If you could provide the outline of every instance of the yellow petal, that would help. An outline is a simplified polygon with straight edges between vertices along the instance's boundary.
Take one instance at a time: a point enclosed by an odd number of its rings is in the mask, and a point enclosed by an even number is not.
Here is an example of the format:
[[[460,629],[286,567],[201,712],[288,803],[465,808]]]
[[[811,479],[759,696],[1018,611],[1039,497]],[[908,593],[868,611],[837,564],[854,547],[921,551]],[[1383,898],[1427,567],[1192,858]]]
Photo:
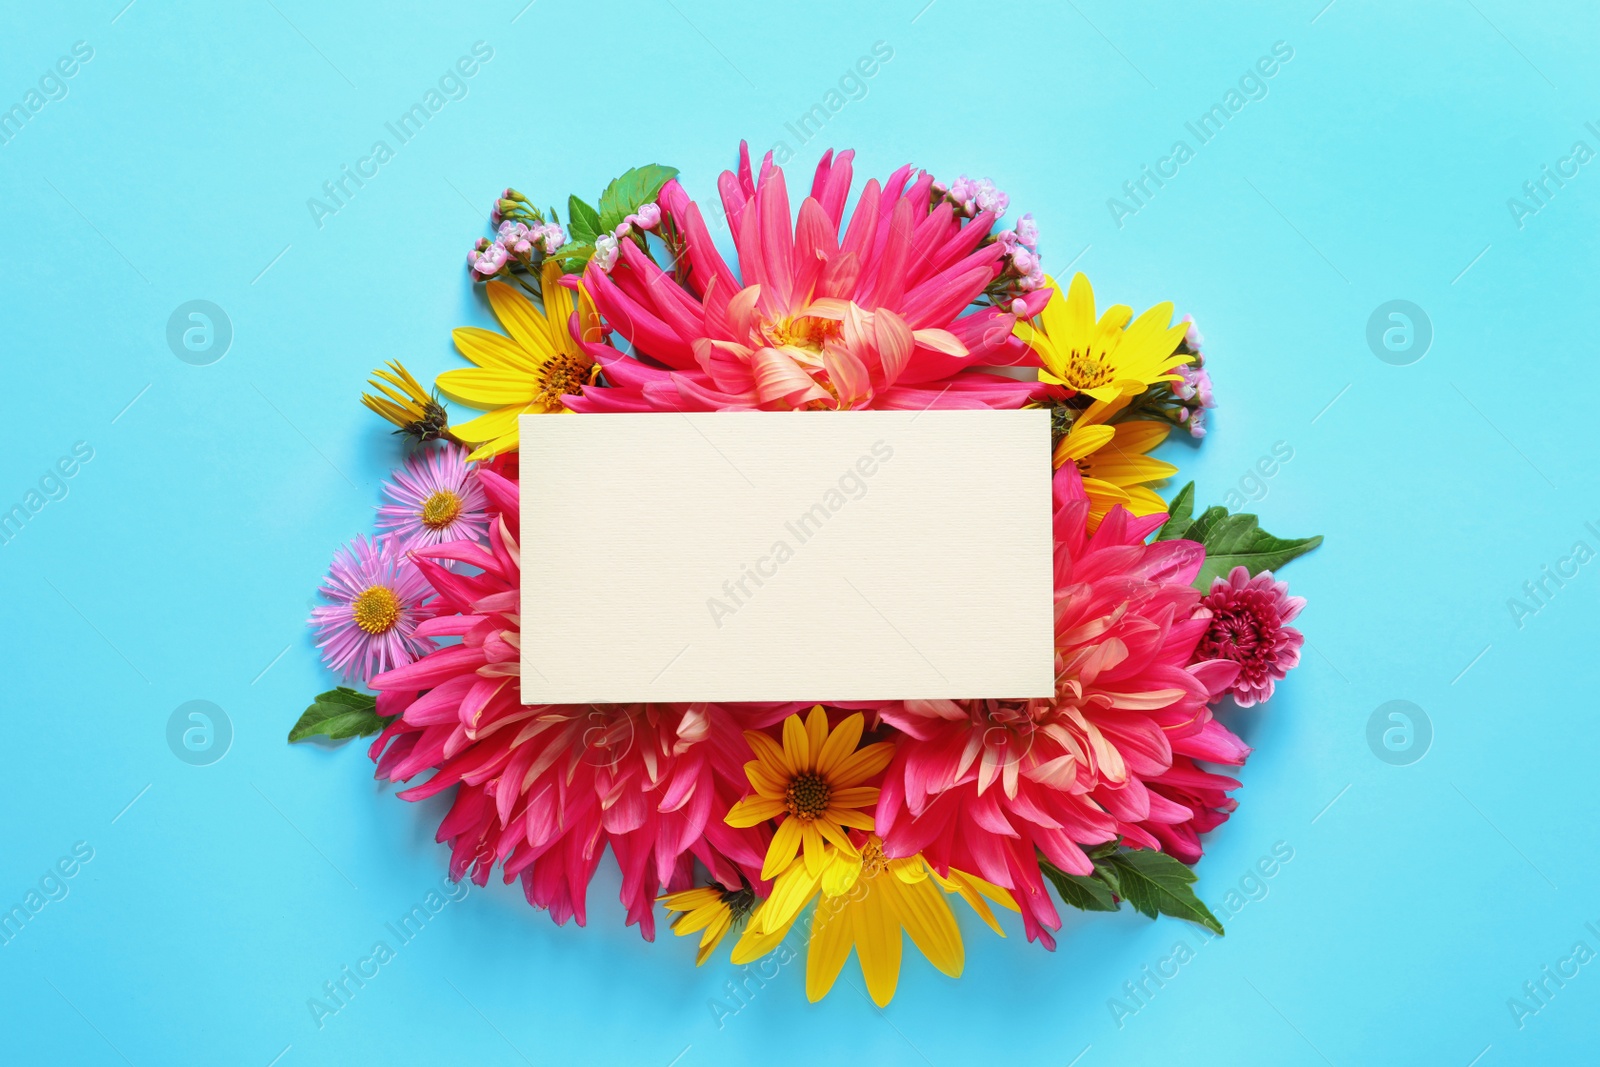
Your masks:
[[[451,432],[462,441],[477,444],[510,434],[518,434],[518,419],[527,409],[526,405],[512,404],[492,410],[469,421],[451,426]]]
[[[820,879],[823,873],[827,860],[824,848],[823,836],[816,822],[806,822],[801,824],[801,850],[808,873]],[[789,822],[799,822],[796,818]]]
[[[1147,453],[1165,441],[1172,428],[1168,423],[1149,420],[1137,420],[1118,424],[1115,428],[1115,447],[1122,452]]]
[[[486,286],[488,298],[495,316],[510,335],[524,350],[548,356],[558,350],[550,324],[540,315],[531,302],[506,283],[491,280]]]
[[[474,327],[461,327],[452,331],[452,337],[458,349],[464,357],[481,367],[525,371],[533,371],[545,361],[539,355],[523,348],[510,338],[492,331]]]
[[[898,918],[887,904],[884,892],[877,885],[869,883],[869,887],[861,900],[848,910],[852,920],[852,934],[870,997],[880,1007],[886,1006],[892,999],[897,986],[902,950],[901,930]]]
[[[816,705],[808,715],[805,722],[809,753],[814,767],[819,765],[820,757],[829,735],[828,717],[821,705]]]
[[[783,748],[786,764],[793,773],[812,769],[811,754],[807,730],[798,714],[793,714],[786,719],[783,726]]]
[[[785,811],[785,805],[780,801],[756,795],[744,797],[732,806],[725,817],[727,825],[742,828],[753,826],[774,818]]]
[[[952,977],[959,977],[964,967],[964,949],[956,922],[942,891],[930,880],[925,879],[914,883],[896,882],[892,887],[885,882],[889,897],[907,933],[915,944],[936,968]]]
[[[529,404],[536,394],[536,384],[531,374],[523,371],[498,368],[465,368],[443,372],[437,377],[437,384],[445,394],[458,401],[478,408],[493,408],[511,404]]]
[[[849,855],[838,849],[829,854],[829,860],[821,881],[821,889],[825,896],[839,896],[849,891],[859,879],[863,864],[860,854]]]
[[[837,788],[846,788],[858,785],[880,773],[887,767],[894,754],[893,742],[879,742],[858,750],[846,759],[830,777],[830,783]]]
[[[849,955],[852,944],[853,921],[850,914],[851,904],[843,900],[832,902],[825,900],[816,907],[812,922],[812,934],[808,949],[806,972],[806,990],[809,1001],[815,1002],[821,999],[832,987]]]
[[[856,786],[836,789],[831,793],[829,803],[831,808],[863,808],[877,803],[880,791],[878,787]]]
[[[771,896],[751,916],[751,926],[765,932],[777,927],[787,928],[798,914],[817,892],[819,880],[810,875],[803,863],[797,862],[775,880]]]
[[[776,948],[788,934],[798,913],[798,909],[783,922],[778,923],[770,930],[760,928],[757,924],[754,916],[731,952],[731,962],[736,965],[743,965],[764,957]],[[760,915],[760,909],[755,915]]]
[[[780,823],[769,846],[761,874],[762,879],[771,879],[784,870],[794,859],[801,844],[802,837],[800,820],[790,817]]]
[[[731,928],[732,922],[731,912],[725,910],[716,914],[716,921],[706,929],[696,952],[696,967],[701,966],[715,949],[722,939]]]
[[[744,736],[757,759],[773,772],[773,776],[777,777],[780,771],[784,772],[781,776],[787,779],[792,771],[782,748],[768,735],[755,731],[745,731]]]
[[[817,771],[826,776],[844,759],[855,750],[863,731],[864,716],[858,713],[848,717],[837,726],[820,747],[817,763]]]
[[[1080,425],[1074,427],[1062,440],[1058,446],[1054,455],[1055,467],[1063,466],[1066,462],[1079,460],[1094,453],[1112,440],[1116,432],[1113,427],[1102,425]]]

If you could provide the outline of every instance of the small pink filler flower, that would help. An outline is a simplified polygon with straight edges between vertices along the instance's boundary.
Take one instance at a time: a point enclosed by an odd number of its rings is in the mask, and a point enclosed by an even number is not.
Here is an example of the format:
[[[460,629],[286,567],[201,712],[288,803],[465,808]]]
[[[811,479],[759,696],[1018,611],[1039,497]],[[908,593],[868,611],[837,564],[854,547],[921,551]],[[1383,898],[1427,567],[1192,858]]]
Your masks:
[[[1287,582],[1275,581],[1270,571],[1250,577],[1245,566],[1235,567],[1227,578],[1216,578],[1202,605],[1211,612],[1210,624],[1195,653],[1196,660],[1225,659],[1240,664],[1239,675],[1228,689],[1240,706],[1247,707],[1270,699],[1276,682],[1298,663],[1304,635],[1287,624],[1298,616],[1306,602],[1304,598],[1289,596]]]
[[[432,641],[417,635],[417,625],[429,614],[423,603],[433,591],[411,560],[405,555],[393,536],[376,539],[360,536],[337,552],[319,592],[334,603],[314,608],[310,622],[317,632],[316,642],[327,665],[347,678],[356,677],[365,685],[377,674],[409,663],[435,647]]]
[[[459,446],[446,444],[411,455],[382,488],[388,502],[378,508],[377,529],[394,533],[404,549],[428,547],[442,543],[465,540],[486,543],[489,522],[484,492],[466,459],[467,451]]]

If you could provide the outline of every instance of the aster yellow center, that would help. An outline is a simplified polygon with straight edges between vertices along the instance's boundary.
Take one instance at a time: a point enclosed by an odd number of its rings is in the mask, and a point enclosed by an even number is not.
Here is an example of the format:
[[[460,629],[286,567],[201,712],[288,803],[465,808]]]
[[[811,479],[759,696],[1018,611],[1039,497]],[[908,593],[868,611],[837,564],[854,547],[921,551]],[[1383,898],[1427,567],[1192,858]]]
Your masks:
[[[807,822],[814,820],[824,814],[827,810],[832,790],[827,780],[815,772],[805,771],[792,778],[784,794],[784,804],[790,815]]]
[[[1059,376],[1074,389],[1080,391],[1105,385],[1112,380],[1114,369],[1107,361],[1103,353],[1099,354],[1074,350],[1069,355],[1064,368],[1064,373]]]
[[[392,629],[399,619],[401,612],[400,600],[392,590],[382,586],[372,586],[359,593],[351,602],[353,619],[362,630],[373,635],[380,635]]]
[[[556,408],[564,407],[563,396],[583,393],[583,389],[590,381],[594,365],[587,357],[559,354],[545,362],[540,370],[541,384],[536,398],[548,406]]]
[[[420,513],[421,523],[430,530],[439,530],[447,527],[457,519],[462,511],[463,503],[461,497],[451,490],[441,488],[432,493],[423,503]]]

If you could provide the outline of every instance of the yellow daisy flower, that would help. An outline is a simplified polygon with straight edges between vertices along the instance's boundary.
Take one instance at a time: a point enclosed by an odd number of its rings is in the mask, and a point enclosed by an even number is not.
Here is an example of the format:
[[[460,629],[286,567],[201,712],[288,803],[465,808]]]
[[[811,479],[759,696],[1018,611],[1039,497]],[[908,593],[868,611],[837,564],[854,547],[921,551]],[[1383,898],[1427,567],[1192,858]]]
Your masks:
[[[1125,305],[1111,306],[1097,321],[1092,288],[1085,275],[1077,273],[1066,295],[1052,277],[1045,280],[1054,291],[1036,323],[1019,319],[1013,332],[1036,351],[1043,364],[1038,379],[1102,401],[1115,400],[1126,382],[1137,382],[1140,392],[1157,382],[1179,380],[1172,370],[1193,357],[1175,352],[1187,329],[1187,323],[1171,325],[1173,306],[1170,302],[1154,306],[1128,325],[1133,310]]]
[[[443,407],[400,362],[390,361],[387,369],[375,369],[368,383],[377,392],[362,394],[363,404],[399,429],[425,442],[449,436],[448,419]]]
[[[1168,505],[1147,485],[1164,480],[1177,472],[1176,466],[1146,455],[1167,438],[1171,425],[1149,420],[1137,420],[1108,425],[1107,421],[1144,389],[1130,381],[1114,401],[1097,401],[1077,417],[1072,428],[1057,446],[1052,460],[1057,469],[1071,462],[1077,467],[1090,503],[1088,530],[1093,533],[1106,513],[1119,504],[1138,517],[1165,511]]]
[[[1019,910],[1009,891],[953,868],[948,879],[940,877],[921,856],[892,860],[883,855],[881,840],[874,834],[854,857],[830,851],[824,875],[815,877],[797,860],[775,883],[773,895],[757,909],[731,955],[735,966],[750,962],[770,953],[788,935],[800,908],[794,908],[782,922],[771,922],[773,906],[799,891],[802,906],[822,890],[813,915],[807,955],[807,997],[815,1003],[832,988],[853,947],[858,957],[869,994],[878,1007],[887,1006],[896,991],[902,955],[902,930],[935,967],[951,977],[959,977],[964,967],[964,945],[945,894],[958,893],[999,936],[1005,935],[984,897],[1014,911]]]
[[[755,903],[754,893],[748,886],[737,890],[727,890],[719,886],[709,885],[664,895],[658,899],[670,911],[681,912],[671,921],[675,936],[703,932],[696,954],[696,966],[702,965],[733,926],[749,914]]]
[[[818,704],[803,722],[798,714],[789,715],[784,724],[782,746],[763,733],[748,731],[744,734],[757,758],[744,766],[754,791],[730,808],[725,821],[735,827],[750,827],[774,818],[781,818],[769,847],[761,877],[769,880],[789,867],[798,852],[803,856],[807,870],[820,877],[825,865],[825,841],[851,857],[857,853],[844,828],[873,829],[873,816],[860,810],[876,804],[880,790],[862,784],[887,767],[894,749],[891,742],[879,742],[856,750],[863,731],[862,713],[851,715],[830,732],[826,711]]]
[[[459,352],[477,366],[444,372],[437,378],[438,387],[453,400],[488,412],[451,429],[462,442],[478,446],[468,458],[479,461],[518,447],[518,419],[519,415],[567,412],[563,397],[580,393],[597,378],[598,366],[574,341],[567,326],[574,309],[573,293],[558,283],[562,273],[559,263],[551,258],[542,265],[541,290],[545,306],[543,313],[509,284],[490,281],[486,287],[492,311],[510,336],[472,327],[457,328],[452,335]],[[577,302],[586,331],[599,322],[586,294],[580,292]]]

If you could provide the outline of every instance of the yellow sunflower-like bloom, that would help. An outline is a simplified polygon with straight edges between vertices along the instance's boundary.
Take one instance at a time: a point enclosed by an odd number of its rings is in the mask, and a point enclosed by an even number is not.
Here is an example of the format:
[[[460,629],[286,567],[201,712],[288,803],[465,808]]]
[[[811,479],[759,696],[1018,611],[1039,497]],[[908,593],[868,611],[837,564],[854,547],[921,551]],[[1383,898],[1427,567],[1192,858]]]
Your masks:
[[[863,731],[863,714],[851,715],[830,732],[826,711],[818,704],[803,722],[798,714],[790,715],[784,723],[782,746],[763,733],[748,731],[744,734],[757,758],[744,766],[754,792],[731,807],[724,821],[735,827],[750,827],[774,818],[781,819],[770,843],[761,877],[769,880],[788,868],[799,852],[807,870],[820,878],[825,865],[825,841],[849,856],[857,854],[844,828],[873,829],[872,816],[861,810],[877,804],[879,788],[862,785],[887,767],[893,753],[893,743],[881,742],[856,750]]]
[[[869,995],[880,1008],[890,1003],[898,984],[904,932],[937,969],[958,978],[964,967],[964,946],[946,894],[958,893],[999,936],[1005,936],[985,898],[1016,912],[1017,905],[1007,890],[953,868],[948,879],[938,875],[920,855],[904,859],[885,858],[880,838],[873,834],[854,856],[830,849],[823,874],[816,877],[798,860],[776,880],[772,896],[757,908],[730,957],[737,966],[771,953],[788,934],[801,908],[821,891],[813,915],[807,955],[807,997],[815,1003],[830,991],[853,947],[858,957]],[[790,901],[798,895],[799,905],[790,909]],[[776,920],[777,908],[789,913]]]
[[[696,952],[696,966],[702,965],[736,922],[748,915],[756,900],[751,889],[727,890],[715,885],[698,887],[662,896],[658,899],[670,911],[681,912],[671,921],[674,934],[679,937],[702,931],[701,940]]]
[[[1171,325],[1173,306],[1170,302],[1154,306],[1128,325],[1133,310],[1125,305],[1112,305],[1097,321],[1093,290],[1086,276],[1078,272],[1065,296],[1053,277],[1045,280],[1054,291],[1036,323],[1019,319],[1013,332],[1037,352],[1043,365],[1038,379],[1102,401],[1114,401],[1124,390],[1124,383],[1138,383],[1135,394],[1158,382],[1179,380],[1172,370],[1193,357],[1175,352],[1187,329],[1187,323]]]
[[[1058,445],[1053,458],[1055,468],[1074,463],[1079,471],[1090,506],[1087,529],[1092,534],[1106,513],[1120,504],[1137,517],[1167,511],[1167,504],[1147,486],[1176,474],[1177,467],[1146,455],[1165,440],[1171,428],[1167,423],[1139,419],[1110,425],[1106,422],[1144,389],[1130,381],[1112,401],[1097,401],[1076,419],[1071,429]]]
[[[519,415],[567,412],[563,397],[580,393],[595,380],[599,368],[574,341],[567,326],[574,310],[573,293],[558,283],[562,273],[558,261],[546,260],[541,271],[541,290],[545,306],[543,313],[507,283],[491,282],[485,287],[494,314],[509,336],[473,327],[457,328],[452,335],[459,352],[477,366],[444,372],[437,378],[438,387],[450,398],[488,413],[451,428],[461,441],[478,446],[468,458],[479,461],[518,447],[518,420]],[[586,294],[580,292],[577,303],[586,332],[599,322]]]

